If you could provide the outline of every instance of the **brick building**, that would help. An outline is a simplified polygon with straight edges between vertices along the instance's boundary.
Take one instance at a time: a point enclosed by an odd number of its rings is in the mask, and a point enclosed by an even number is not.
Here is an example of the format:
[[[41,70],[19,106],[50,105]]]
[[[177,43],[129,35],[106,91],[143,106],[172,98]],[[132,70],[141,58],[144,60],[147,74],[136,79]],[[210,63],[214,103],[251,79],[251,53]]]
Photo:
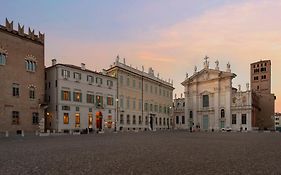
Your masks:
[[[259,129],[263,129],[272,128],[274,124],[272,117],[274,115],[275,109],[275,101],[276,97],[271,92],[271,61],[269,60],[260,60],[260,61],[253,63],[250,65],[251,73],[251,80],[252,102],[253,100],[252,107],[253,105],[252,114],[252,126]]]
[[[34,34],[34,30],[28,29],[27,35],[24,31],[24,26],[18,25],[18,30],[14,30],[13,25],[13,21],[9,22],[6,18],[6,25],[4,26],[0,25],[0,75],[1,73],[0,82],[0,90],[1,94],[0,101],[0,132],[7,131],[14,133],[22,131],[32,132],[39,129],[39,122],[44,115],[44,35],[39,32],[38,36]]]

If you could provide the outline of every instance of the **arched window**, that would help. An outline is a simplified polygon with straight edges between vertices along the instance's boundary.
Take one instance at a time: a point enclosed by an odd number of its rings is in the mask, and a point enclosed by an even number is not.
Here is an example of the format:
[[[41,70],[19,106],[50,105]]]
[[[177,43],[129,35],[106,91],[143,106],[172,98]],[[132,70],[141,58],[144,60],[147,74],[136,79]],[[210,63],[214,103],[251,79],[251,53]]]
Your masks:
[[[29,57],[25,59],[25,62],[26,70],[31,72],[35,72],[36,70],[37,65],[36,58],[32,57],[34,56],[29,56]]]
[[[130,115],[127,115],[127,124],[130,124]]]
[[[6,59],[7,57],[5,53],[1,52],[0,53],[0,65],[5,65],[6,63]]]
[[[221,118],[225,118],[225,113],[224,109],[221,109]]]
[[[190,111],[190,113],[189,118],[192,119],[193,119],[193,111]]]

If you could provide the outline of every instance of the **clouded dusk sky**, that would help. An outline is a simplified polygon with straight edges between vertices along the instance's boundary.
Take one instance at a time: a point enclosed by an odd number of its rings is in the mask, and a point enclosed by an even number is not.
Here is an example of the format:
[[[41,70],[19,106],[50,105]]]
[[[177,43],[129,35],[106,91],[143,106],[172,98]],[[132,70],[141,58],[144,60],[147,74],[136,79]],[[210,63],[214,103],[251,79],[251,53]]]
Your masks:
[[[183,93],[183,88],[180,83],[185,79],[186,72],[192,75],[196,64],[199,70],[203,68],[203,59],[207,54],[210,58],[210,67],[215,68],[215,61],[219,60],[221,70],[225,70],[227,62],[230,62],[232,71],[238,75],[233,81],[234,86],[242,85],[242,90],[246,89],[246,83],[250,81],[250,63],[265,59],[272,59],[272,91],[277,97],[275,110],[281,112],[281,67],[281,1],[275,0],[251,0],[247,1],[241,0],[160,0],[80,0],[47,0],[1,0],[0,23],[4,24],[6,17],[14,22],[14,29],[18,22],[25,25],[25,33],[30,27],[45,34],[45,66],[50,66],[52,58],[56,58],[59,63],[66,63],[78,65],[82,62],[86,63],[86,67],[93,70],[101,70],[110,66],[115,60],[117,54],[126,58],[126,63],[140,68],[143,64],[147,72],[149,67],[153,67],[156,73],[160,72],[160,76],[167,80],[170,78],[174,80],[175,94]]]

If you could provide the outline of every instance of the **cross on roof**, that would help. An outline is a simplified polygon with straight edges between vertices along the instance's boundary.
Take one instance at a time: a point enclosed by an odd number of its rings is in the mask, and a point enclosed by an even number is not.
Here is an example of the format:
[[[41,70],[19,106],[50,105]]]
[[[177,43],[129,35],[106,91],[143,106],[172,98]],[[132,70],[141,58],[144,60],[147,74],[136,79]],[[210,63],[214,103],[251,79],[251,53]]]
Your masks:
[[[206,62],[207,62],[209,58],[206,54],[205,58],[204,58]]]

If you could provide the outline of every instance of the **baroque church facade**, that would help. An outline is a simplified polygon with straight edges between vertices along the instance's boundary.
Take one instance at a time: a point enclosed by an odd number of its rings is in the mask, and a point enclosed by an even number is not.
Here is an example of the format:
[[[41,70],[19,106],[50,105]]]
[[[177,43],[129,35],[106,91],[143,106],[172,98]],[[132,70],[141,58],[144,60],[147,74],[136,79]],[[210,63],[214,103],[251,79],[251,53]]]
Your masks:
[[[232,87],[232,79],[236,77],[236,74],[232,73],[228,62],[226,71],[220,70],[218,61],[215,62],[215,69],[210,68],[209,65],[208,57],[205,57],[204,66],[203,70],[197,71],[197,66],[195,66],[193,75],[189,77],[187,73],[185,79],[182,83],[185,90],[185,116],[188,118],[189,128],[193,130],[197,130],[212,131],[228,129],[235,130],[252,130],[252,121],[251,123],[252,111],[252,101],[251,92],[249,88],[249,84],[247,83],[245,92],[241,90],[241,86],[239,84],[238,89]]]

